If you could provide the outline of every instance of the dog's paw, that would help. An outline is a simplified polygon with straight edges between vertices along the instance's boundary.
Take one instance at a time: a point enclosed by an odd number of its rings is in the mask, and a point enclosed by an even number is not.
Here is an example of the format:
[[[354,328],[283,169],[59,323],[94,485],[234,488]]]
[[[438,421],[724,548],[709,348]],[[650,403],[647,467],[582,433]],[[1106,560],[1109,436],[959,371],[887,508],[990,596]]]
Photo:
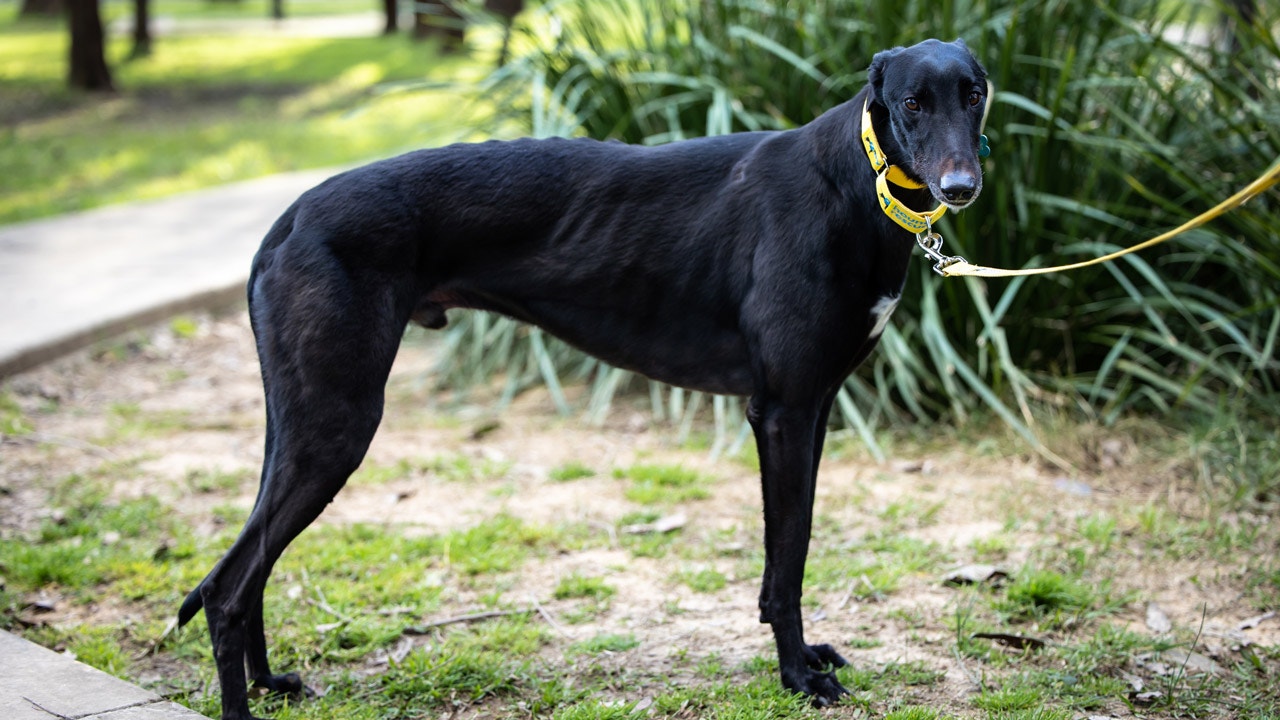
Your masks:
[[[815,707],[826,707],[838,702],[842,697],[851,694],[839,682],[832,669],[850,664],[831,645],[819,644],[817,645],[804,645],[801,654],[803,665],[790,671],[783,670],[782,675],[783,685],[794,692],[808,696]]]
[[[807,669],[788,678],[784,675],[783,682],[784,686],[793,691],[807,696],[814,707],[822,708],[837,703],[843,697],[850,694],[840,683],[833,672],[824,672]]]
[[[803,652],[805,662],[812,670],[823,670],[850,665],[830,644],[819,644],[817,645],[805,645]]]
[[[305,685],[297,673],[285,673],[277,675],[272,675],[254,680],[253,687],[266,695],[283,695],[293,699],[299,699],[315,697],[315,691]]]

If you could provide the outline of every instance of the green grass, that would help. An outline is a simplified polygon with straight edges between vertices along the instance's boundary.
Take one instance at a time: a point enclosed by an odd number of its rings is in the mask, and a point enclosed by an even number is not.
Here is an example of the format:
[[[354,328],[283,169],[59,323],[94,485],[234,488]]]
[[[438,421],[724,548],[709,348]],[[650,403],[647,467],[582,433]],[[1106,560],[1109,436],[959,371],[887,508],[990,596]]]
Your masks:
[[[595,655],[606,653],[615,653],[624,652],[639,646],[640,642],[632,635],[601,634],[570,647],[570,652]]]
[[[594,476],[596,474],[595,470],[584,464],[577,462],[570,462],[551,469],[548,474],[549,478],[556,482],[567,482]]]
[[[709,479],[695,471],[679,465],[638,464],[625,468],[614,469],[614,477],[631,481],[624,493],[628,500],[644,505],[668,505],[709,498],[711,494],[708,488]]]
[[[461,453],[448,453],[430,457],[401,459],[391,464],[381,464],[374,462],[364,462],[349,482],[368,485],[378,485],[398,480],[424,476],[449,482],[474,482],[504,478],[512,468],[513,462],[488,459],[475,459]]]
[[[553,592],[553,598],[560,599],[587,598],[598,600],[604,600],[616,594],[616,589],[605,582],[603,578],[578,575],[574,573],[561,579]]]
[[[495,717],[631,717],[642,698],[655,717],[818,718],[827,716],[780,689],[771,652],[737,668],[691,644],[654,663],[647,627],[615,612],[634,599],[620,592],[630,570],[620,565],[604,576],[575,572],[561,576],[540,599],[567,627],[583,634],[568,638],[530,607],[527,579],[553,558],[614,547],[606,535],[572,523],[545,526],[498,513],[457,530],[422,535],[383,525],[317,525],[304,532],[279,562],[265,598],[273,660],[279,668],[302,670],[312,685],[329,689],[323,696],[296,703],[268,698],[253,701],[255,713],[281,718],[375,718],[465,712]],[[910,602],[913,592],[937,593],[936,578],[957,559],[911,534],[921,528],[905,513],[864,510],[866,522],[883,524],[883,532],[856,532],[824,515],[817,520],[806,585],[806,615],[815,605],[837,614],[837,597],[858,604],[854,617],[874,628],[891,623],[896,637],[936,661],[871,660],[885,645],[866,636],[832,637],[824,622],[810,630],[837,644],[853,663],[837,673],[853,694],[843,712],[893,718],[1056,720],[1118,712],[1129,699],[1128,675],[1140,674],[1160,698],[1142,711],[1153,720],[1217,716],[1225,697],[1254,717],[1274,717],[1279,708],[1268,683],[1280,667],[1280,648],[1262,646],[1217,657],[1225,672],[1218,677],[1153,675],[1136,664],[1141,655],[1202,646],[1195,627],[1180,626],[1160,637],[1126,626],[1133,599],[1118,591],[1135,553],[1150,567],[1208,558],[1256,557],[1252,571],[1209,579],[1236,593],[1254,583],[1258,609],[1275,606],[1280,570],[1263,550],[1275,544],[1275,529],[1229,534],[1213,548],[1214,524],[1172,513],[1154,499],[1150,505],[1045,519],[1028,544],[1024,526],[1019,549],[1030,557],[1005,586],[949,589],[944,608]],[[184,592],[200,579],[230,541],[244,512],[211,537],[204,537],[157,496],[120,500],[109,493],[120,479],[138,471],[138,463],[126,457],[44,486],[52,516],[26,531],[0,537],[0,625],[129,680],[151,671],[136,659],[158,637]],[[159,645],[169,689],[200,712],[217,715],[216,697],[200,690],[213,679],[206,630],[200,622]],[[736,531],[686,531],[665,535],[666,554],[681,560],[673,582],[696,593],[754,595],[755,588],[732,585],[706,562],[719,544],[742,536]],[[37,592],[57,594],[61,606],[81,606],[107,598],[128,609],[127,618],[27,626],[26,598]],[[474,611],[477,607],[513,611],[509,616],[436,628],[426,637],[404,635],[407,626]],[[970,636],[977,631],[1012,633],[1050,641],[1039,650],[1013,650]],[[953,694],[941,680],[956,659],[987,688],[982,692]],[[250,478],[213,472],[180,481],[225,492]],[[641,477],[688,477],[688,470],[675,464],[626,469]],[[414,648],[392,662],[372,666],[370,660],[416,637]],[[743,552],[740,575],[760,573],[760,550]],[[652,521],[659,511],[652,511],[622,520]],[[661,613],[677,618],[677,607],[664,603]],[[697,476],[708,490],[720,481]],[[942,523],[943,508],[925,526]]]
[[[17,436],[28,433],[32,429],[23,409],[8,391],[0,391],[0,434]]]
[[[678,576],[680,581],[695,591],[701,593],[714,593],[726,587],[728,583],[726,575],[712,568],[704,568],[697,570],[682,571]]]
[[[439,58],[429,44],[415,44],[405,36],[325,39],[253,35],[181,35],[162,38],[151,57],[129,62],[119,61],[127,52],[127,39],[115,38],[107,46],[119,90],[115,95],[82,95],[63,88],[67,34],[61,27],[0,21],[0,166],[7,168],[0,180],[0,224],[114,203],[140,200],[278,172],[345,165],[466,136],[479,107],[465,101],[457,89],[420,90],[414,93],[381,93],[389,82],[451,80],[474,72],[479,65],[463,56]]]

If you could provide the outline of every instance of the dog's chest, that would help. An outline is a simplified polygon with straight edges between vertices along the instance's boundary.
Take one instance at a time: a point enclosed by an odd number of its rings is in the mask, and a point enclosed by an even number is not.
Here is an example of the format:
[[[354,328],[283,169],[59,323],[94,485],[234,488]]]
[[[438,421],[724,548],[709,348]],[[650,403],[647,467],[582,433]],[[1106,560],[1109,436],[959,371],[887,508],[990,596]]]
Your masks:
[[[884,295],[871,308],[870,315],[872,327],[868,337],[874,340],[882,334],[899,302],[900,295]]]

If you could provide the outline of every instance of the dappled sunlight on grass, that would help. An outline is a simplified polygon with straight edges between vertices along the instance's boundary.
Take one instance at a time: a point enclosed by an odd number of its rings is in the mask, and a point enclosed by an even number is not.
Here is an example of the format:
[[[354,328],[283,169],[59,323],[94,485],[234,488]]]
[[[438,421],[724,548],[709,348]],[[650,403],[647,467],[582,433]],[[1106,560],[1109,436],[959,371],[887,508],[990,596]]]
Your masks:
[[[264,174],[269,171],[268,155],[265,143],[258,141],[241,141],[235,143],[219,154],[205,157],[192,166],[185,174],[198,184],[205,180],[209,183],[225,182],[241,177],[247,177]]]
[[[41,24],[0,26],[0,167],[0,224],[113,203],[146,199],[279,172],[354,164],[422,147],[475,137],[471,129],[487,109],[469,100],[464,87],[450,82],[474,79],[485,71],[477,61],[464,57],[439,58],[431,47],[401,37],[305,38],[271,36],[163,37],[151,58],[123,63],[128,41],[117,37],[108,48],[120,92],[106,96],[79,95],[63,89],[65,31]],[[429,81],[433,87],[393,91],[384,84]]]
[[[283,118],[294,119],[343,103],[349,103],[353,96],[366,93],[370,87],[384,79],[386,73],[384,67],[372,62],[364,62],[348,68],[331,81],[314,86],[299,94],[282,102],[280,108]]]

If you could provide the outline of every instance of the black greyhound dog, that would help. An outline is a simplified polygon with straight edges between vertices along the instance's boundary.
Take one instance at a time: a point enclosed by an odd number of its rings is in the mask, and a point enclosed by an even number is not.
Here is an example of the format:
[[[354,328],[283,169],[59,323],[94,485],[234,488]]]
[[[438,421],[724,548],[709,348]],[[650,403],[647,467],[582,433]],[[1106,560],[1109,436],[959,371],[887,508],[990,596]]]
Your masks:
[[[253,263],[248,295],[266,397],[265,459],[256,503],[236,542],[181,606],[180,624],[205,609],[221,688],[223,719],[246,720],[248,679],[274,692],[303,690],[296,674],[271,675],[263,627],[262,594],[272,567],[285,548],[331,502],[363,458],[382,416],[385,382],[408,322],[443,328],[448,308],[482,308],[535,324],[607,362],[676,386],[749,397],[747,416],[757,441],[762,474],[766,560],[759,602],[761,622],[772,624],[783,685],[825,706],[847,693],[830,669],[847,663],[831,646],[804,641],[800,601],[817,472],[830,408],[843,379],[873,350],[901,292],[915,239],[898,217],[941,203],[933,213],[967,206],[980,192],[979,137],[989,90],[984,70],[963,43],[931,41],[876,53],[858,96],[795,130],[745,133],[647,147],[578,139],[495,141],[418,151],[339,174],[302,195],[270,229]],[[885,190],[886,172],[900,198]]]

